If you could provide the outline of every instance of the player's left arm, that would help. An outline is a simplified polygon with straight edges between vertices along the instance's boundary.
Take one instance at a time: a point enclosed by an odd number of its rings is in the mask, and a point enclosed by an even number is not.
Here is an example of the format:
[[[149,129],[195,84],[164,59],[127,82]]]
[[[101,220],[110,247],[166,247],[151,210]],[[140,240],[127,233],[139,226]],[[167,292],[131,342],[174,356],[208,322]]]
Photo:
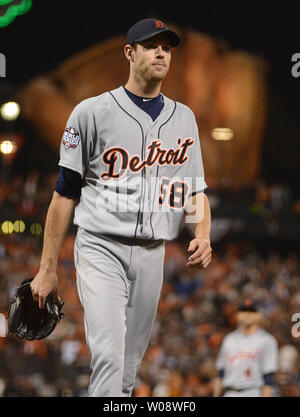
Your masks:
[[[192,152],[190,154],[188,176],[192,178],[190,192],[185,209],[185,223],[192,223],[194,227],[194,234],[195,238],[191,240],[188,249],[190,256],[186,265],[187,268],[196,266],[206,268],[209,264],[211,260],[211,255],[212,251],[210,243],[211,217],[210,203],[204,191],[207,186],[204,177],[204,171],[200,141],[198,127],[194,113],[190,110],[187,114],[187,117],[190,117],[191,136],[194,140]]]
[[[194,223],[194,230],[195,238],[191,240],[188,250],[191,254],[186,265],[187,268],[195,266],[206,268],[211,261],[212,251],[210,239],[211,223],[211,213],[210,204],[206,194],[204,192],[200,192],[189,198],[187,205],[189,208],[189,214],[186,214],[186,220],[189,215],[189,222]],[[190,210],[192,206],[193,211]]]
[[[264,397],[269,397],[273,396],[274,377],[278,367],[278,346],[277,342],[273,336],[269,336],[265,343],[262,359],[262,372],[264,380],[264,386],[262,387],[261,396]]]
[[[265,384],[262,388],[261,395],[261,397],[272,397],[273,395],[274,374],[275,373],[270,373],[265,375],[264,376],[264,380]]]

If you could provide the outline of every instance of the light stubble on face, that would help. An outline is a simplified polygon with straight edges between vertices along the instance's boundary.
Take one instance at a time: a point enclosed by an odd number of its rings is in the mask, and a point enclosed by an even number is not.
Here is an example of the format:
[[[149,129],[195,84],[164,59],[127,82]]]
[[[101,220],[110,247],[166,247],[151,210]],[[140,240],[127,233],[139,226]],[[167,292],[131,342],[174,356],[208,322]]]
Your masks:
[[[136,79],[141,79],[147,82],[152,82],[150,81],[157,82],[162,81],[168,73],[170,63],[170,59],[158,58],[151,57],[151,58],[147,55],[143,57],[139,56],[139,49],[137,54],[138,58],[137,65],[135,69],[135,75]],[[161,62],[166,66],[161,68],[156,68],[153,64],[153,62]],[[143,48],[143,45],[138,45],[138,48]]]

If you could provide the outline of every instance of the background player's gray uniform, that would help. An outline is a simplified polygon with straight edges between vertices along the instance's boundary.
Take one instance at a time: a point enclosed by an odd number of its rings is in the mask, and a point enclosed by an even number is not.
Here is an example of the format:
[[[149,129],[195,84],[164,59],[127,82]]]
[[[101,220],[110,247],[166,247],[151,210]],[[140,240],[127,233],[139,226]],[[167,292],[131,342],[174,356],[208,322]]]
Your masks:
[[[78,205],[75,209],[74,222],[78,227],[74,250],[78,292],[84,311],[86,337],[92,356],[92,372],[89,390],[89,396],[131,396],[137,371],[148,344],[157,309],[163,276],[164,242],[177,236],[184,212],[183,202],[194,193],[206,188],[197,126],[193,113],[187,106],[164,97],[164,107],[155,121],[145,112],[132,102],[122,87],[115,90],[85,100],[75,107],[68,121],[61,145],[59,165],[75,170],[81,174],[83,181],[82,194]],[[158,203],[160,195],[163,201],[161,207]],[[166,211],[156,212],[165,205]]]
[[[246,335],[239,330],[236,330],[228,334],[223,340],[216,364],[217,370],[224,370],[223,385],[225,392],[224,396],[260,396],[261,389],[264,384],[263,376],[270,373],[276,372],[278,365],[278,348],[277,343],[274,337],[263,329],[259,329],[251,335]]]

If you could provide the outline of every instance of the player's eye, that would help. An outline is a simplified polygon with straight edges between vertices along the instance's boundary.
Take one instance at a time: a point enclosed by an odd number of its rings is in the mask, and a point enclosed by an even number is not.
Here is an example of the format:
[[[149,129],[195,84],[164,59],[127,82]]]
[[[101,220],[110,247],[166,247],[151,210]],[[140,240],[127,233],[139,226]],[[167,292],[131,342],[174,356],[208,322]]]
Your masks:
[[[144,48],[149,49],[155,49],[156,47],[156,45],[154,44],[149,44],[151,43],[147,44],[144,44]]]
[[[149,43],[143,45],[145,49],[155,49],[157,48],[159,44]],[[162,49],[167,52],[169,52],[171,48],[170,47],[169,45],[162,45]]]

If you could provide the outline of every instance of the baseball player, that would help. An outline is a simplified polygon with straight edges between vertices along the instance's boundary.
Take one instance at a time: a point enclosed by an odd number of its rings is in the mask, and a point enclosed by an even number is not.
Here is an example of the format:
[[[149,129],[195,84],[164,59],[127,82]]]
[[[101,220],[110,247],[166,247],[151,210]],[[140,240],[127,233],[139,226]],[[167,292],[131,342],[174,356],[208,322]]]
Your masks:
[[[273,395],[274,374],[277,370],[278,362],[278,348],[277,343],[274,337],[259,326],[263,316],[259,312],[256,304],[252,299],[248,298],[238,308],[237,315],[238,329],[228,334],[223,340],[216,364],[218,371],[218,377],[215,381],[214,388],[214,396],[235,397],[269,397]]]
[[[155,318],[162,284],[165,241],[176,238],[183,218],[195,219],[195,238],[189,243],[187,268],[194,266],[206,268],[211,259],[210,232],[210,206],[204,191],[206,187],[197,125],[193,113],[187,106],[169,99],[160,92],[162,82],[168,71],[171,59],[171,49],[181,43],[178,34],[168,29],[164,23],[156,19],[143,19],[129,29],[124,53],[129,65],[129,77],[126,85],[82,101],[74,109],[70,116],[61,142],[58,179],[47,215],[40,268],[31,285],[33,297],[43,306],[48,293],[58,291],[56,270],[60,248],[75,209],[74,224],[78,226],[74,247],[74,258],[78,294],[83,307],[86,338],[91,354],[91,375],[88,393],[91,397],[132,396],[136,375],[149,342],[151,331]]]

